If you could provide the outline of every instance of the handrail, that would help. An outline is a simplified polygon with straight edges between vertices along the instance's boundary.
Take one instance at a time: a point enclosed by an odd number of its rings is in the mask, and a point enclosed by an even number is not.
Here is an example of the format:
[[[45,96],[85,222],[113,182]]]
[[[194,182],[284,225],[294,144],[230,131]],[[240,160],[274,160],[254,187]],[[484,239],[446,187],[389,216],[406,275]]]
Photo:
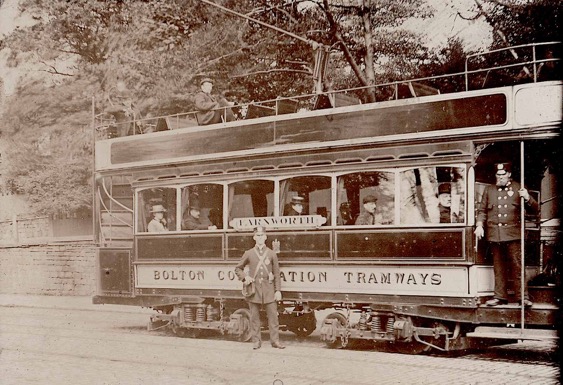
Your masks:
[[[133,228],[133,225],[130,224],[116,216],[112,214],[111,209],[110,211],[104,203],[100,192],[100,190],[98,187],[98,193],[100,200],[101,203],[105,211],[109,213],[111,217],[116,219],[125,225],[126,225],[131,228]],[[129,209],[132,214],[133,212],[134,211]],[[114,200],[115,202],[119,204],[120,203]],[[112,199],[112,198],[108,195],[109,198]]]
[[[297,100],[299,106],[311,106],[321,94],[329,97],[333,95],[363,92],[367,90],[374,90],[390,88],[384,91],[392,96],[383,100],[395,100],[399,99],[398,87],[403,84],[423,83],[430,81],[435,81],[446,78],[464,77],[465,91],[469,91],[470,85],[469,76],[475,74],[513,68],[522,66],[533,65],[533,82],[537,82],[538,69],[542,64],[560,60],[559,58],[548,58],[536,59],[536,47],[562,44],[558,41],[526,44],[492,50],[487,52],[468,55],[465,61],[465,69],[461,72],[439,75],[398,80],[377,84],[316,93],[271,99],[255,102],[242,103],[238,105],[217,108],[210,111],[223,111],[232,107],[243,109],[254,106],[270,107],[275,115],[279,115],[278,106],[280,101]],[[197,125],[197,110],[188,112],[140,119],[138,118],[131,120],[115,123],[113,125],[133,125],[133,135],[137,134],[136,129],[138,125],[156,126],[159,119],[175,119],[178,126],[181,118],[189,118],[193,125]],[[484,68],[469,69],[470,60],[479,57],[485,58],[494,53],[499,53],[505,51],[512,52],[513,58],[509,60],[517,61],[507,64],[490,66],[485,64]],[[107,128],[111,126],[112,119],[104,119],[105,113],[101,113],[94,116],[98,123],[95,129],[99,132],[101,127]],[[514,49],[531,48],[531,60],[524,56],[521,61]],[[358,97],[358,103],[363,102]],[[459,91],[463,90],[461,84]],[[332,104],[332,108],[337,107]]]
[[[109,198],[114,202],[120,206],[127,211],[133,213],[133,210],[127,207],[119,202],[110,195],[105,185],[105,178],[102,178],[102,186],[104,189],[104,191]]]

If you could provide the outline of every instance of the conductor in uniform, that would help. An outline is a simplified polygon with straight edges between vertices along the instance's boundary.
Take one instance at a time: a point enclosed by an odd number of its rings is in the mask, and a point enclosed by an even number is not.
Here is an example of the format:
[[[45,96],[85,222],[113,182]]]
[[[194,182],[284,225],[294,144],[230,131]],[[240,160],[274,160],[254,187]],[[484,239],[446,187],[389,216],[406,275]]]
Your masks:
[[[268,320],[268,324],[270,335],[270,343],[275,348],[282,349],[286,348],[279,342],[279,325],[277,307],[277,301],[281,301],[282,297],[281,291],[280,272],[277,254],[265,244],[267,237],[264,227],[257,227],[254,232],[253,238],[255,242],[255,246],[244,253],[240,261],[235,268],[235,273],[245,286],[253,282],[255,285],[255,294],[247,299],[250,312],[251,336],[253,343],[253,349],[259,349],[261,345],[260,314],[259,313],[261,307],[265,308]],[[246,266],[248,266],[248,272],[243,271]]]
[[[538,204],[529,194],[527,190],[511,179],[511,163],[499,163],[494,165],[496,170],[496,186],[489,185],[485,189],[480,207],[477,212],[475,236],[479,239],[486,235],[492,252],[494,271],[494,298],[486,302],[486,306],[494,306],[508,303],[508,289],[512,288],[516,299],[520,302],[524,298],[524,306],[532,306],[532,302],[527,299],[527,289],[521,294],[521,197],[523,198],[526,211],[534,214],[538,209]]]

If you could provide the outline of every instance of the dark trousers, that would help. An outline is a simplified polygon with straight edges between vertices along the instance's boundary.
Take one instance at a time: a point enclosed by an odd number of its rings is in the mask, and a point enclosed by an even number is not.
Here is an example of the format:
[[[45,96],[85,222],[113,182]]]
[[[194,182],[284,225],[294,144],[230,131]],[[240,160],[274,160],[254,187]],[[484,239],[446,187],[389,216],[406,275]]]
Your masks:
[[[503,242],[490,242],[491,251],[493,256],[495,287],[494,297],[503,300],[508,300],[508,289],[512,289],[516,300],[521,300],[521,249],[520,240]],[[525,282],[524,294],[524,298],[527,299],[527,285]]]
[[[271,302],[273,303],[264,304],[268,320],[268,324],[270,336],[270,344],[279,344],[279,325],[277,309],[277,302]],[[259,311],[262,305],[261,304],[249,302],[250,316],[251,338],[254,343],[261,342],[260,317]]]

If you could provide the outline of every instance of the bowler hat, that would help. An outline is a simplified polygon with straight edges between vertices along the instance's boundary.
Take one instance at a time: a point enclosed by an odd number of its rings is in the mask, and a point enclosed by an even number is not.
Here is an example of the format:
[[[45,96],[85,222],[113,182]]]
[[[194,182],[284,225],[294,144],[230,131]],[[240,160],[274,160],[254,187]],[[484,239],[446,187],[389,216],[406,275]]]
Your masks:
[[[441,194],[451,194],[451,184],[449,183],[441,183],[438,187],[438,193]]]
[[[201,210],[199,204],[196,202],[189,204],[189,209],[192,210],[199,210],[199,211]]]
[[[362,204],[371,203],[375,203],[377,202],[377,198],[375,196],[371,195],[368,195],[364,197],[362,202],[364,203]]]
[[[496,174],[499,175],[503,175],[511,172],[511,167],[512,167],[511,163],[496,163],[495,166]]]
[[[203,78],[202,80],[201,78],[200,85],[202,85],[207,82],[211,83],[212,84],[213,84],[213,80],[210,78]]]
[[[301,204],[301,206],[304,202],[304,198],[299,196],[293,196],[291,200],[291,203],[294,204]]]
[[[164,207],[163,205],[159,204],[157,205],[153,205],[150,211],[152,213],[162,212],[166,212],[167,211]]]

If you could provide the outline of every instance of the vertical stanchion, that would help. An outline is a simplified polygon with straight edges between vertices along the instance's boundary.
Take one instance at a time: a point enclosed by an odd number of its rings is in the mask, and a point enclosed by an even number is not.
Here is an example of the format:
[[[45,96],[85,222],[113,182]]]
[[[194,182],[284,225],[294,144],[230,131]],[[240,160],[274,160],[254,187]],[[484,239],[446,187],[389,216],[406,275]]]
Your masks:
[[[521,227],[520,229],[521,233],[521,238],[520,242],[521,250],[521,280],[520,284],[521,310],[521,330],[523,334],[525,323],[525,308],[524,304],[525,298],[525,256],[525,206],[524,197],[520,196],[520,205]],[[520,181],[521,187],[519,188],[524,188],[525,179],[524,178],[524,143],[522,140],[520,143]]]

